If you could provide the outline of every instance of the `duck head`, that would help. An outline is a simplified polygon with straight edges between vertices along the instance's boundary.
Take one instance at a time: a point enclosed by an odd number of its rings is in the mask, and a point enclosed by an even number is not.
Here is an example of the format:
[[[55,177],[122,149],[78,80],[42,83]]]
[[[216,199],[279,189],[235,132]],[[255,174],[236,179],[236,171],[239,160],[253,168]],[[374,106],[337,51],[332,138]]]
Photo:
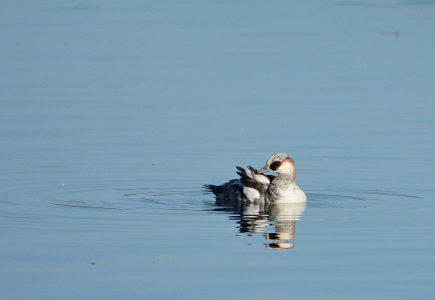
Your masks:
[[[266,166],[258,171],[256,172],[259,173],[274,173],[290,175],[293,179],[294,180],[296,176],[296,170],[294,162],[287,154],[281,153],[276,153],[278,154],[274,154],[266,161]]]

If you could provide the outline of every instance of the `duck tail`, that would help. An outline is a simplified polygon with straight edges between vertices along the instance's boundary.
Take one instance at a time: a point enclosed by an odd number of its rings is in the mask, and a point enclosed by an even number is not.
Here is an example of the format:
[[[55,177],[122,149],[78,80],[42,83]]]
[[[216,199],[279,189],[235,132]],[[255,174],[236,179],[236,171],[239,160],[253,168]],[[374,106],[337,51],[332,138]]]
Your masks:
[[[215,185],[211,184],[204,184],[203,186],[203,190],[207,192],[211,192],[215,194],[223,193],[222,192],[222,187],[220,186]]]

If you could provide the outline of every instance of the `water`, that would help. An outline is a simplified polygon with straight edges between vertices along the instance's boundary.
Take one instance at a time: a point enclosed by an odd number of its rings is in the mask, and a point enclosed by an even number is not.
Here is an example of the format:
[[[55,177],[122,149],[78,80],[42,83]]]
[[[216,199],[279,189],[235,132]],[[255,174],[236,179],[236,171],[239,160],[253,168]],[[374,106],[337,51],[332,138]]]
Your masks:
[[[435,7],[431,1],[320,1],[309,3],[292,2],[192,1],[183,2],[161,1],[130,1],[126,3],[107,1],[78,2],[36,1],[3,3],[1,14],[0,150],[1,172],[0,189],[0,284],[2,299],[95,299],[241,298],[370,299],[431,299],[435,289],[434,189],[435,75],[435,41],[431,38],[435,23]],[[263,166],[269,154],[286,151],[295,159],[298,170],[297,182],[308,195],[307,207],[234,207],[215,203],[214,197],[201,189],[204,184],[219,184],[236,177],[234,165]]]

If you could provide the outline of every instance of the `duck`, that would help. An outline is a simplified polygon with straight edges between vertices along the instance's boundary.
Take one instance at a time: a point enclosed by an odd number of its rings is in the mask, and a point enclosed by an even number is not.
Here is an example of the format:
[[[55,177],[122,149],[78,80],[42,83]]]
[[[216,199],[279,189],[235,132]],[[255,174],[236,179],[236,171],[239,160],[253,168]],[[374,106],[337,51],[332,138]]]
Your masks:
[[[212,184],[204,185],[205,189],[215,194],[217,200],[233,203],[237,202],[256,203],[260,202],[273,203],[305,203],[307,199],[306,195],[302,189],[295,183],[296,173],[296,169],[294,160],[284,153],[277,153],[270,156],[267,161],[265,166],[261,169],[257,170],[250,166],[243,168],[236,165],[237,173],[240,177],[239,179],[233,179],[221,185],[214,185]],[[264,173],[275,173],[278,175],[268,175]]]

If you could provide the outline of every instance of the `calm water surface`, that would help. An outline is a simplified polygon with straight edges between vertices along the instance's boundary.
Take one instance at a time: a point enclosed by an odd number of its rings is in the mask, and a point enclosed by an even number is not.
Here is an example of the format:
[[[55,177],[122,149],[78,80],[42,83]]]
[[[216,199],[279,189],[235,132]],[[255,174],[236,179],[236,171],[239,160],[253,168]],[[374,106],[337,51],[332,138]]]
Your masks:
[[[122,4],[115,1],[31,1],[5,3],[0,13],[0,75],[0,164],[2,168],[0,184],[0,287],[2,299],[190,299],[198,298],[303,299],[432,299],[435,292],[435,158],[435,39],[435,5],[430,1],[318,1],[314,3],[289,2],[193,1],[131,1]],[[295,159],[298,170],[297,181],[309,198],[306,206],[229,206],[218,202],[201,187],[205,184],[219,184],[236,177],[234,165],[262,167],[270,153],[287,152]]]

